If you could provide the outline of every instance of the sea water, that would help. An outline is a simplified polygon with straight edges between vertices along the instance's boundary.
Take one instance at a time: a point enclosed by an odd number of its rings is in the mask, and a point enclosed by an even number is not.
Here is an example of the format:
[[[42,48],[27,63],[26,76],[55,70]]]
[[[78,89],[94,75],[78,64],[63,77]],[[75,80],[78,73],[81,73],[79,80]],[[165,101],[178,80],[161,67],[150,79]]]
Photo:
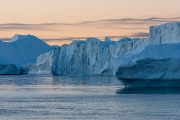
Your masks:
[[[0,76],[0,120],[34,120],[38,119],[61,120],[71,119],[84,120],[147,120],[151,120],[180,119],[180,89],[176,88],[176,89],[171,88],[163,89],[154,88],[140,89],[124,89],[123,85],[113,76],[81,76],[77,77],[67,76],[55,76],[47,75],[43,76],[31,75],[23,75],[19,76]]]

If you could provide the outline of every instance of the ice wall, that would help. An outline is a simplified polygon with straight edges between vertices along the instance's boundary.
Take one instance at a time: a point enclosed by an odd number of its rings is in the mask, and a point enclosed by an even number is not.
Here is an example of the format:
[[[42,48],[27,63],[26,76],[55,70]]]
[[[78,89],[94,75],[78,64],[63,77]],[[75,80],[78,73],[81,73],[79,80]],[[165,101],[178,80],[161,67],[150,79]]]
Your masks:
[[[54,47],[53,66],[52,68],[53,74],[66,75],[76,75],[74,76],[81,75],[114,75],[117,70],[118,69],[116,60],[118,56],[125,53],[136,49],[145,46],[149,45],[148,39],[138,39],[140,38],[135,39],[125,38],[121,39],[118,41],[111,41],[110,38],[106,37],[104,42],[99,40],[100,39],[94,38],[89,38],[88,37],[86,41],[78,41],[74,40],[71,44],[68,45],[66,44],[60,47]]]
[[[180,43],[172,43],[170,44],[164,44],[154,45],[148,46],[142,49],[139,49],[129,53],[122,55],[118,58],[118,65],[119,67],[117,72],[116,73],[116,77],[120,79],[155,79],[159,80],[166,79],[164,80],[173,79],[179,79],[180,73]]]
[[[168,23],[157,26],[151,26],[150,29],[150,33],[149,38],[152,44],[158,44],[173,43],[179,43],[180,41],[180,22],[170,22],[172,23]]]
[[[37,64],[36,62],[37,70],[37,74],[52,74],[52,60],[53,52],[49,52],[45,53],[37,57]]]
[[[25,64],[24,66],[26,71],[26,69],[28,70],[23,73],[26,74],[52,74],[52,62],[53,58],[52,60],[53,55],[53,51],[51,51],[46,53],[45,53],[37,57],[37,63],[33,63]]]
[[[139,38],[135,38],[131,39],[126,37],[121,39],[118,41],[111,41],[110,38],[106,37],[104,41],[100,41],[99,39],[95,38],[87,38],[86,41],[80,41],[74,40],[72,43],[63,45],[61,47],[55,46],[53,50],[52,63],[52,73],[54,74],[65,75],[76,75],[74,76],[83,75],[114,75],[116,72],[118,68],[117,58],[122,55],[129,52],[142,48],[149,45],[159,44],[170,43],[178,43],[180,40],[180,23],[176,22],[172,22],[174,23],[167,23],[162,25],[150,27],[150,34],[148,38],[143,39]],[[51,55],[49,60],[50,62],[51,57]]]

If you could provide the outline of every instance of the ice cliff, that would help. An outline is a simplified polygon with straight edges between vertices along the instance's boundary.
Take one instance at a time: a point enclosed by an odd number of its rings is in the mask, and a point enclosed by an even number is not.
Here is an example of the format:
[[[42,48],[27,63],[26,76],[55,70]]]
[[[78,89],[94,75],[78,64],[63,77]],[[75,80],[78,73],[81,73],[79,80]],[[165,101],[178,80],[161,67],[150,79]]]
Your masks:
[[[164,80],[175,79],[179,79],[180,73],[180,43],[174,43],[172,44],[167,44],[151,45],[146,47],[142,49],[139,49],[129,53],[122,55],[118,58],[118,66],[119,64],[118,70],[116,73],[116,77],[120,79],[159,79]]]
[[[179,43],[180,41],[180,22],[170,22],[172,23],[168,23],[157,26],[151,26],[150,29],[150,33],[149,38],[152,44],[158,44],[173,43]]]
[[[38,72],[37,70],[37,74],[52,74],[52,62],[53,52],[48,52],[43,54],[39,56],[38,56],[37,60],[37,64],[36,64]]]
[[[71,44],[68,45],[66,44],[60,47],[54,47],[53,54],[52,73],[54,74],[65,75],[114,75],[118,69],[118,64],[117,58],[122,55],[129,52],[136,50],[136,49],[140,49],[146,46],[157,44],[173,43],[177,43],[180,42],[180,23],[176,22],[172,22],[174,23],[167,23],[162,25],[156,26],[151,26],[150,28],[150,32],[149,37],[144,39],[136,38],[123,38],[118,41],[111,41],[108,37],[103,41],[98,40],[100,39],[94,38],[89,38],[88,37],[86,41],[78,41],[74,40]]]
[[[52,62],[53,52],[51,51],[46,53],[45,53],[37,57],[37,63],[30,63],[25,65],[27,68],[27,74],[52,74]]]
[[[162,25],[150,27],[150,31],[149,40],[151,43],[151,45],[119,56],[118,61],[118,70],[116,74],[117,78],[122,79],[155,79],[162,80],[179,79],[180,73],[180,63],[179,65],[180,59],[180,22],[174,22],[170,23],[167,23]],[[165,84],[169,85],[169,82]]]
[[[67,75],[114,75],[117,69],[117,64],[116,60],[118,56],[127,52],[134,50],[143,46],[149,45],[149,43],[148,39],[142,39],[138,38],[134,39],[127,38],[123,38],[118,41],[111,41],[110,38],[106,37],[104,41],[100,41],[99,39],[95,38],[89,38],[88,37],[86,41],[78,41],[74,40],[71,44],[68,45],[66,44],[60,47],[54,47],[53,63],[52,70],[52,74]]]

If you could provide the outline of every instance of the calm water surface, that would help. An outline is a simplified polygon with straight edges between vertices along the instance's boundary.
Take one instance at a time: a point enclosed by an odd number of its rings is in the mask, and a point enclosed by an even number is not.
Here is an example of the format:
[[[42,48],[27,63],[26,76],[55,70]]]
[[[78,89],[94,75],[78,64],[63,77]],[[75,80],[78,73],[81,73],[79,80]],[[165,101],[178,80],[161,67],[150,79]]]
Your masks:
[[[34,120],[39,119],[62,120],[70,119],[87,120],[151,120],[180,119],[180,89],[157,89],[153,88],[149,89],[124,89],[122,85],[116,78],[112,77],[104,77],[100,76],[90,77],[73,77],[51,76],[34,76],[25,75],[21,76],[0,76],[0,120],[19,120],[30,119]]]

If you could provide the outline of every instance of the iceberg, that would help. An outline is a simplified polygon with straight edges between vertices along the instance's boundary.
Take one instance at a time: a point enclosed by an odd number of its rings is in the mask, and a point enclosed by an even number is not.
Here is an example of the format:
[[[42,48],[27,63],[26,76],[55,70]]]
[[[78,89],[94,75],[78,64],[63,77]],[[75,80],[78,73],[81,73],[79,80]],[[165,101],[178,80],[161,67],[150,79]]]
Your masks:
[[[118,41],[113,41],[109,39],[111,38],[106,37],[104,41],[98,40],[100,39],[90,37],[85,40],[87,41],[80,41],[74,40],[72,43],[63,45],[60,47],[57,46],[53,48],[52,73],[58,75],[70,75],[74,76],[89,75],[114,75],[118,69],[117,64],[117,59],[119,55],[126,53],[150,44],[149,40],[146,38],[147,39],[133,38],[135,39],[127,38],[123,38]]]
[[[37,74],[38,70],[36,63],[29,63],[24,65],[25,69],[24,75],[25,74],[29,74],[33,75]]]
[[[0,75],[18,75],[23,73],[23,69],[22,68],[15,65],[10,61],[0,56]]]
[[[109,39],[111,38],[106,37],[104,41],[102,41],[96,38],[91,38],[93,37],[88,38],[84,41],[80,41],[74,40],[72,43],[63,45],[60,47],[56,46],[53,50],[52,65],[52,72],[53,74],[64,75],[73,75],[77,76],[82,75],[115,75],[115,74],[119,68],[119,61],[116,59],[120,56],[125,54],[139,49],[140,50],[145,47],[147,46],[159,44],[174,43],[179,43],[180,41],[180,23],[178,22],[173,22],[157,26],[151,26],[150,29],[150,33],[148,38],[130,38],[126,37],[121,39],[118,41],[113,41]],[[160,53],[159,56],[160,56],[164,59]],[[119,57],[123,60],[126,60],[121,57]],[[131,62],[127,64],[129,64],[133,61],[128,61]],[[125,65],[125,62],[122,63]],[[169,58],[171,57],[170,55]]]
[[[85,40],[75,40],[69,44],[65,44],[61,46],[53,46],[52,52],[47,53],[40,55],[37,59],[36,67],[32,64],[31,70],[35,70],[37,74],[42,74],[67,75],[75,76],[90,75],[114,75],[120,68],[119,64],[124,65],[126,64],[131,65],[133,61],[137,62],[137,63],[142,62],[150,62],[154,64],[158,62],[161,63],[165,60],[161,53],[158,57],[163,57],[160,59],[155,59],[150,57],[150,59],[148,57],[143,59],[138,56],[134,58],[135,52],[143,50],[145,46],[153,47],[150,45],[155,45],[176,43],[180,42],[180,22],[173,22],[157,26],[150,26],[150,33],[148,38],[132,38],[124,37],[117,41],[113,41],[108,37],[105,38],[104,41],[98,40],[100,39],[90,37]],[[172,56],[168,56],[166,60],[172,61]],[[134,57],[126,60],[127,54],[131,57]],[[146,54],[152,55],[148,53],[154,50],[149,50]],[[17,41],[15,36],[12,41]],[[19,39],[25,39],[21,36],[19,36]],[[152,79],[150,76],[144,79]],[[139,58],[139,61],[135,60]],[[127,61],[121,62],[123,60]],[[162,46],[160,46],[160,50]]]
[[[26,67],[26,74],[47,74],[51,75],[52,73],[52,62],[53,52],[52,51],[45,53],[40,55],[40,56],[37,57],[37,62],[35,63],[31,63],[23,65]]]
[[[48,52],[41,55],[37,57],[37,64],[36,62],[37,69],[37,73],[35,74],[52,74],[52,62],[53,52],[51,51],[52,52]]]
[[[166,44],[152,45],[145,47],[146,48],[136,50],[123,55],[119,56],[118,61],[118,70],[116,73],[116,77],[124,83],[125,87],[179,87],[180,85],[179,77],[180,75],[180,43],[173,43],[171,44]]]
[[[173,22],[157,26],[151,26],[150,28],[150,32],[149,39],[150,43],[149,45],[137,50],[129,52],[125,54],[120,55],[117,60],[118,64],[118,69],[116,73],[116,77],[123,83],[125,87],[180,87],[180,80],[179,82],[180,71],[180,22]]]

